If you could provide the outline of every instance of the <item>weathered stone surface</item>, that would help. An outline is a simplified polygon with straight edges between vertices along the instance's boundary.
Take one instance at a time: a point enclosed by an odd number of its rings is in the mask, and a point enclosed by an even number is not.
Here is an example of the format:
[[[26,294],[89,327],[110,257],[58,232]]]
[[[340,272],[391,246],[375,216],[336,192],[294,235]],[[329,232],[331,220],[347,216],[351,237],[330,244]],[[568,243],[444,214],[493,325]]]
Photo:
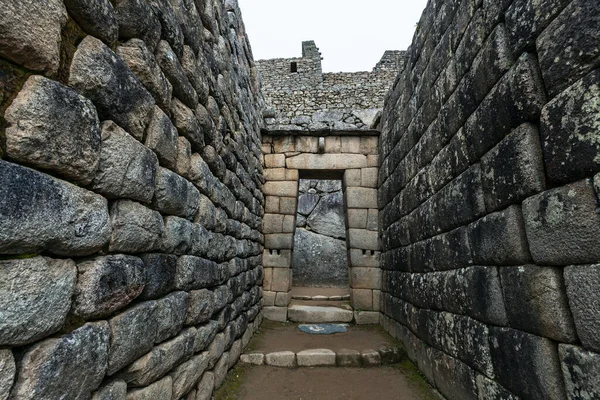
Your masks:
[[[239,360],[243,363],[254,365],[263,365],[265,362],[265,355],[262,353],[251,353],[247,354],[242,354]]]
[[[598,396],[600,385],[600,354],[591,352],[575,346],[560,344],[559,349],[563,375],[565,380],[566,393],[568,399],[594,399]]]
[[[0,18],[0,26],[2,30],[0,41],[0,55],[31,70],[43,72],[54,76],[59,68],[60,58],[61,31],[67,20],[67,13],[62,1],[52,0],[47,3],[45,7],[40,7],[36,1],[30,0],[8,0],[4,5],[2,14]]]
[[[541,136],[547,173],[550,181],[557,183],[566,183],[592,175],[600,170],[600,145],[597,136],[600,125],[598,114],[600,110],[600,71],[594,71],[583,78],[553,99],[542,109],[541,126]]]
[[[99,122],[95,108],[91,102],[73,90],[41,76],[34,75],[30,77],[5,113],[5,118],[9,125],[6,130],[6,153],[12,160],[55,172],[59,175],[85,185],[90,183],[98,166],[100,155],[101,139]]]
[[[368,350],[363,350],[361,353],[362,363],[363,367],[376,367],[381,365],[381,357],[379,353],[375,350],[371,349],[366,349]]]
[[[600,235],[600,215],[596,212],[597,200],[590,180],[585,180],[547,191],[523,201],[523,214],[525,222],[526,231],[531,253],[537,264],[556,265],[581,264],[596,262],[600,257],[600,248],[597,244],[597,239]]]
[[[600,352],[600,339],[597,332],[600,328],[600,295],[597,289],[600,282],[600,265],[596,264],[587,266],[570,266],[566,268],[564,275],[567,293],[578,334],[583,346],[597,352]]]
[[[201,380],[197,387],[197,391],[196,400],[211,400],[215,382],[214,372],[208,371],[203,374],[203,375]]]
[[[111,210],[111,214],[112,233],[109,247],[110,251],[132,253],[151,251],[160,247],[160,240],[164,230],[164,224],[161,215],[156,211],[151,210],[138,203],[127,200],[120,200],[113,203]]]
[[[30,259],[0,261],[0,307],[2,314],[0,321],[0,344],[7,346],[19,346],[33,342],[58,331],[62,326],[71,306],[71,297],[74,292],[77,274],[74,261],[68,260],[55,260],[43,257],[28,258]]]
[[[176,17],[172,6],[170,0],[150,0],[149,2],[156,16],[159,20],[161,24],[161,37],[168,42],[175,53],[179,56],[181,56],[183,49],[183,45],[184,39],[180,24]]]
[[[173,389],[173,380],[171,376],[166,376],[166,377],[144,388],[138,389],[134,389],[127,392],[127,400],[153,400],[157,399],[166,400],[170,400],[174,398],[172,395]]]
[[[78,273],[76,289],[74,294],[73,313],[85,319],[95,319],[105,317],[124,307],[132,301],[142,292],[145,282],[144,265],[141,259],[132,256],[118,255],[113,255],[102,257],[97,257],[93,260],[81,262],[77,266]]]
[[[353,267],[350,272],[350,285],[352,288],[363,289],[379,289],[381,286],[381,270],[378,268],[363,268]]]
[[[349,187],[346,191],[347,200],[346,198],[348,208],[367,208],[376,209],[378,208],[377,199],[377,190],[370,188],[359,188]]]
[[[161,250],[166,253],[172,253],[178,255],[189,254],[192,244],[192,237],[194,234],[194,224],[187,220],[182,218],[172,216],[164,217],[165,229],[162,238]]]
[[[212,315],[215,308],[215,300],[213,292],[206,289],[194,290],[189,292],[189,301],[187,311],[186,322],[185,320],[186,325],[194,325],[203,323],[208,321]]]
[[[575,326],[572,319],[567,298],[564,293],[565,288],[561,269],[528,265],[519,267],[505,267],[499,269],[501,277],[504,296],[509,323],[511,327],[553,339],[557,341],[571,343],[576,340]]]
[[[159,107],[165,112],[169,112],[173,88],[171,84],[165,76],[158,64],[152,52],[141,39],[131,39],[117,48],[116,52],[125,62],[129,68],[136,76],[147,90],[151,93]]]
[[[12,397],[23,399],[89,398],[92,392],[98,388],[106,374],[110,333],[108,323],[104,322],[89,323],[67,335],[43,341],[27,349],[19,363],[19,377],[12,391]]]
[[[105,121],[102,125],[102,148],[99,166],[92,185],[94,190],[109,198],[128,198],[146,203],[151,201],[155,191],[158,165],[158,160],[155,154],[136,140],[112,121]]]
[[[482,375],[478,374],[476,378],[478,395],[478,400],[518,400],[518,397],[513,395],[509,392],[502,386],[498,383]]]
[[[290,157],[285,160],[285,164],[286,168],[304,170],[302,169],[319,170],[342,170],[352,168],[362,168],[367,167],[367,158],[365,155],[357,154],[324,154],[320,155],[316,154],[308,154],[304,153],[296,156]]]
[[[496,379],[504,386],[519,397],[535,399],[561,399],[565,398],[563,381],[556,344],[548,339],[508,328],[499,328],[491,327],[490,332],[490,346]]]
[[[91,2],[83,0],[65,0],[64,2],[70,15],[87,33],[100,39],[110,46],[118,39],[118,25],[114,8],[109,0],[99,0]]]
[[[150,6],[146,1],[138,0],[118,0],[115,4],[115,8],[117,19],[119,26],[119,39],[129,39],[138,37],[144,39],[148,45],[150,49],[154,49],[159,41],[161,33],[161,26],[157,18],[154,14]]]
[[[345,229],[343,195],[341,191],[322,196],[320,200],[308,218],[307,223],[311,230],[319,234],[338,239],[345,239],[346,235]]]
[[[0,161],[0,195],[5,201],[0,202],[0,254],[20,254],[47,251],[53,254],[74,256],[93,254],[107,243],[110,232],[106,199],[98,195],[65,182],[54,179],[47,175],[8,162]]]
[[[200,379],[202,375],[207,368],[209,363],[209,356],[208,352],[203,352],[177,367],[170,374],[173,378],[173,398],[178,399],[191,390]]]
[[[540,66],[548,92],[552,95],[559,93],[586,73],[600,66],[600,47],[598,43],[600,36],[599,30],[600,26],[600,16],[596,10],[594,2],[589,0],[578,0],[570,3],[560,2],[567,5],[561,13],[549,24],[547,28],[538,38],[536,42],[536,47],[540,61]]]
[[[102,120],[113,120],[138,140],[142,140],[147,125],[151,117],[155,101],[150,94],[141,84],[122,59],[115,54],[99,40],[91,36],[87,36],[79,45],[70,68],[69,85],[93,102]]]
[[[199,124],[197,119],[192,110],[179,100],[174,97],[171,106],[171,113],[173,117],[175,125],[180,134],[186,138],[195,152],[200,152],[205,145],[203,132],[201,127]]]
[[[193,184],[171,171],[165,168],[159,167],[156,183],[156,189],[152,205],[156,209],[165,214],[171,214],[192,220],[198,209],[198,205],[200,194]]]
[[[280,322],[286,322],[288,319],[288,307],[283,307],[269,306],[265,305],[263,308],[264,318],[268,320]]]
[[[201,326],[196,327],[197,329],[196,347],[195,351],[197,352],[205,350],[212,342],[217,335],[218,331],[218,322],[212,320]]]
[[[360,367],[362,364],[362,358],[360,352],[356,350],[344,349],[339,349],[336,354],[336,365],[339,367]]]
[[[193,256],[183,256],[178,259],[176,278],[176,287],[181,290],[195,290],[210,287],[217,285],[219,280],[218,269],[218,264],[212,261],[205,260],[205,259]]]
[[[16,371],[15,361],[11,350],[4,349],[0,351],[0,399],[4,400],[8,399],[9,394],[14,382]]]
[[[536,127],[530,124],[523,124],[512,132],[484,156],[481,161],[482,181],[486,210],[491,211],[500,209],[508,205],[517,203],[524,199],[545,189],[545,178],[539,133]]]
[[[230,356],[228,352],[225,352],[216,364],[213,370],[215,382],[214,383],[216,389],[220,388],[223,384],[225,380],[227,374],[229,363]]]
[[[144,289],[138,298],[146,300],[159,298],[171,292],[175,286],[175,280],[177,265],[177,257],[173,255],[155,253],[153,254],[142,254],[140,257],[144,263],[145,282]]]
[[[336,362],[336,353],[331,350],[327,349],[313,349],[309,350],[304,350],[297,353],[296,357],[297,361],[297,365],[300,367],[307,367],[330,366],[335,366]]]
[[[127,384],[122,380],[115,380],[100,387],[97,391],[92,394],[92,400],[126,400],[127,396]]]
[[[190,328],[183,331],[175,338],[156,347],[150,352],[124,369],[120,377],[133,386],[146,386],[159,379],[180,363],[193,355],[195,346],[196,332],[194,328]]]
[[[166,41],[161,41],[158,46],[156,53],[157,61],[165,75],[169,80],[173,87],[173,94],[178,97],[181,101],[191,109],[195,109],[198,104],[198,96],[189,81],[177,57],[169,45]]]
[[[156,320],[157,318],[155,343],[160,343],[174,336],[182,330],[186,317],[186,313],[190,296],[187,292],[174,292],[163,298],[157,301]]]
[[[265,364],[271,366],[292,368],[296,366],[296,354],[291,351],[283,351],[277,352],[269,353],[265,355]]]
[[[140,304],[114,317],[109,320],[111,334],[110,337],[110,348],[108,362],[108,369],[107,374],[111,375],[127,365],[152,349],[156,337],[157,329],[157,302],[153,301],[149,301]]]
[[[465,399],[477,399],[477,392],[474,371],[465,364],[458,360],[433,348],[433,373],[437,388],[442,394],[448,398]]]
[[[157,106],[155,106],[153,116],[149,124],[146,134],[145,145],[155,152],[161,165],[172,170],[176,171],[178,152],[178,132],[166,114]]]
[[[352,311],[336,307],[322,307],[298,305],[293,305],[288,308],[288,316],[289,320],[294,322],[315,323],[338,322],[351,322],[353,319],[353,315]]]
[[[295,284],[302,286],[308,286],[321,285],[338,287],[348,286],[348,268],[345,241],[314,233],[303,228],[297,228],[294,238],[294,245],[295,251],[293,252],[294,280]]]
[[[370,231],[365,229],[348,229],[348,237],[349,247],[355,249],[359,249],[376,251],[380,249],[379,241],[378,232],[374,231]]]

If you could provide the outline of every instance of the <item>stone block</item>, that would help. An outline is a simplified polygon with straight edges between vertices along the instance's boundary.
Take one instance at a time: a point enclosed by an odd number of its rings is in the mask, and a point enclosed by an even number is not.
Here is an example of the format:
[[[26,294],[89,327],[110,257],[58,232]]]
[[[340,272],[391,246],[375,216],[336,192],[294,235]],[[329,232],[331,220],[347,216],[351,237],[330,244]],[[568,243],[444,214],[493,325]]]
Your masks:
[[[381,357],[379,353],[375,350],[371,349],[368,349],[361,352],[362,364],[363,367],[377,367],[381,365]]]
[[[368,155],[367,158],[367,166],[370,167],[375,167],[379,168],[380,166],[380,156],[378,155]]]
[[[381,286],[381,270],[378,268],[364,268],[354,267],[350,269],[350,287],[357,289],[379,289]]]
[[[135,37],[139,37],[148,43],[149,47],[153,49],[156,47],[161,35],[161,29],[159,20],[154,14],[152,9],[149,4],[142,2],[127,0],[115,3],[115,8],[117,19],[119,26],[119,38],[123,40]]]
[[[0,321],[0,345],[7,346],[20,346],[37,341],[60,330],[71,307],[71,299],[74,292],[77,276],[77,272],[74,261],[68,260],[55,260],[40,256],[32,258],[17,260],[8,260],[0,261],[0,307],[2,314]]]
[[[584,180],[572,184],[550,190],[527,199],[523,203],[523,213],[528,241],[533,258],[538,265],[561,265],[595,263],[600,258],[600,248],[597,244],[597,239],[600,235],[600,215],[596,212],[597,206],[597,200],[591,180]]]
[[[271,307],[275,306],[275,304],[276,292],[268,291],[264,291],[263,294],[263,306],[266,307]]]
[[[519,206],[512,206],[507,209],[500,212],[489,214],[469,227],[469,234],[473,259],[476,264],[485,265],[520,265],[525,264],[531,260],[525,230],[522,214]]]
[[[477,390],[474,371],[461,361],[435,349],[432,349],[433,359],[433,373],[437,388],[445,397],[455,399],[473,400],[477,399]]]
[[[155,253],[153,254],[149,253],[140,255],[144,265],[145,284],[142,292],[138,298],[147,300],[159,298],[171,292],[175,287],[175,281],[177,266],[177,257],[173,255]]]
[[[360,187],[362,182],[361,175],[361,169],[346,169],[344,172],[344,183],[346,187]]]
[[[351,299],[352,307],[356,310],[364,311],[368,310],[372,310],[373,307],[372,302],[372,290],[368,289],[351,289]]]
[[[597,132],[600,126],[596,118],[600,109],[600,71],[594,71],[571,86],[552,100],[542,109],[541,124],[540,130],[546,168],[549,180],[554,183],[567,183],[590,176],[600,170],[600,161],[598,157],[600,150],[600,145],[589,132]]]
[[[308,136],[295,136],[295,151],[299,152],[308,153],[318,153],[318,137]]]
[[[265,203],[265,212],[268,213],[279,213],[280,211],[280,201],[279,197],[275,196],[266,196]]]
[[[4,350],[0,350],[0,398],[4,400],[8,399],[9,394],[13,384],[16,372],[16,367],[14,357],[12,351],[7,349],[2,349]]]
[[[178,292],[174,292],[158,300],[157,299],[156,321],[156,332],[155,343],[160,343],[174,336],[180,332],[183,327],[186,317],[190,295],[185,292],[180,291]]]
[[[216,337],[219,329],[218,322],[213,320],[212,320],[207,323],[201,326],[196,327],[197,334],[196,341],[196,345],[195,352],[205,351],[213,341]]]
[[[600,37],[597,27],[600,26],[600,17],[592,2],[585,0],[578,0],[569,3],[562,1],[557,2],[567,5],[558,16],[550,22],[548,26],[537,39],[536,44],[540,62],[540,67],[549,94],[554,95],[559,93],[588,72],[593,70],[600,65],[600,47],[597,43]],[[577,48],[577,51],[572,51],[571,48]]]
[[[501,385],[495,381],[488,378],[483,375],[478,374],[476,378],[478,397],[479,400],[495,399],[512,400],[519,400],[519,398],[512,394]]]
[[[564,289],[564,283],[561,268],[556,268],[528,265],[519,267],[507,267],[499,269],[501,278],[508,319],[511,327],[553,339],[559,342],[573,343],[576,339],[575,327]]]
[[[297,366],[296,361],[296,354],[291,351],[283,351],[277,352],[269,353],[265,355],[265,364],[270,366],[281,367],[293,368]]]
[[[356,154],[360,153],[367,154],[362,152],[361,143],[361,137],[355,136],[341,136],[341,153],[356,153]]]
[[[360,136],[360,153],[367,155],[376,155],[379,153],[378,149],[379,141],[378,137],[374,136]]]
[[[202,129],[197,118],[192,109],[191,109],[176,97],[174,97],[171,103],[170,112],[172,116],[172,120],[180,135],[186,138],[189,142],[193,151],[201,153],[205,145],[204,136]]]
[[[379,348],[378,351],[381,357],[382,364],[395,364],[400,363],[406,354],[405,350],[399,347],[395,346],[388,346],[384,345]]]
[[[79,45],[73,57],[69,77],[69,85],[95,104],[100,120],[112,120],[138,140],[142,140],[148,123],[152,115],[155,102],[151,95],[142,85],[122,59],[113,52],[99,40],[91,36],[87,36]]]
[[[215,262],[198,257],[186,255],[178,258],[176,278],[176,287],[180,290],[186,290],[184,291],[195,290],[216,286],[220,280],[218,264]]]
[[[186,177],[190,176],[192,154],[191,145],[189,141],[185,137],[179,136],[177,144],[177,153],[176,164],[174,170],[179,175]]]
[[[286,307],[289,305],[291,298],[290,294],[287,292],[276,292],[275,305],[275,306],[282,307]]]
[[[563,374],[565,382],[566,392],[568,399],[584,399],[586,398],[593,399],[598,396],[600,385],[600,354],[587,351],[579,347],[563,344],[559,344],[559,352]]]
[[[365,155],[357,154],[310,154],[305,153],[287,158],[285,166],[292,169],[313,170],[343,170],[351,168],[362,168],[367,166],[367,160]]]
[[[103,197],[69,183],[54,179],[45,174],[0,160],[0,198],[4,199],[0,204],[0,254],[18,254],[47,252],[58,255],[75,256],[90,255],[100,250],[108,243],[110,231],[107,202]]]
[[[312,349],[300,351],[296,355],[297,365],[300,367],[315,367],[336,366],[336,353],[331,350],[327,349]]]
[[[271,291],[272,286],[273,272],[273,268],[269,268],[265,267],[263,270],[263,276],[264,274],[263,281],[263,289],[266,291]]]
[[[144,288],[145,283],[144,264],[140,258],[131,256],[119,255],[112,255],[103,257],[97,257],[92,260],[80,262],[77,266],[78,274],[77,283],[74,296],[72,313],[86,320],[105,317],[126,306],[140,294]]]
[[[156,182],[156,189],[152,203],[153,207],[162,213],[174,215],[192,220],[198,210],[198,206],[200,195],[199,191],[187,180],[165,168],[159,167]]]
[[[285,135],[287,136],[275,137],[273,139],[273,144],[275,153],[284,153],[298,151],[295,148],[295,137],[289,135]]]
[[[263,186],[263,193],[266,195],[277,196],[296,197],[298,194],[298,181],[268,181]]]
[[[193,251],[197,249],[192,249],[192,240],[198,242],[198,239],[206,239],[206,235],[199,234],[200,238],[194,234],[198,233],[194,228],[199,225],[191,222],[185,219],[173,216],[169,216],[164,219],[164,232],[161,241],[160,249],[165,253],[172,253],[178,255],[182,255],[195,252]]]
[[[281,154],[265,154],[264,157],[265,167],[268,168],[282,168],[286,166],[286,160],[285,155]]]
[[[287,180],[286,177],[286,173],[287,169],[285,168],[267,168],[263,170],[263,175],[265,180],[268,181],[283,181]]]
[[[175,368],[170,374],[173,379],[173,390],[172,395],[174,399],[179,399],[188,392],[198,383],[204,372],[208,369],[209,361],[209,352],[204,352],[195,356],[191,359]]]
[[[356,267],[377,268],[380,266],[380,252],[367,251],[358,249],[350,249],[350,263],[352,268]]]
[[[361,229],[366,229],[367,227],[368,209],[348,209],[347,212],[348,224],[348,228]]]
[[[279,211],[281,214],[288,215],[295,215],[296,213],[297,197],[281,197],[279,200]]]
[[[379,324],[380,313],[375,311],[354,311],[354,319],[356,324],[359,325],[375,324]]]
[[[287,234],[280,233],[282,234],[265,234],[265,242],[264,246],[268,249],[285,249],[290,250],[293,248],[294,234]]]
[[[327,136],[329,137],[325,137],[325,145],[324,149],[325,153],[340,153],[341,151],[341,137],[339,136]]]
[[[357,368],[361,367],[362,363],[362,358],[360,352],[356,350],[346,349],[339,349],[336,354],[336,365],[339,367],[353,367]]]
[[[523,124],[512,132],[481,159],[482,183],[485,203],[487,211],[494,211],[519,202],[530,196],[545,190],[545,175],[539,134],[537,128],[530,124]]]
[[[164,74],[172,85],[173,87],[173,95],[180,99],[185,104],[192,109],[195,109],[198,104],[198,96],[187,77],[177,57],[171,48],[168,42],[163,40],[159,43],[155,53],[157,62]]]
[[[264,318],[271,321],[282,322],[287,322],[287,317],[288,309],[285,307],[276,307],[267,306],[263,307]]]
[[[522,398],[540,399],[561,399],[566,398],[556,343],[551,340],[520,331],[507,328],[490,327],[490,347],[496,380],[516,395]],[[537,368],[531,368],[533,364]]]
[[[317,306],[291,305],[288,309],[288,316],[289,320],[294,322],[315,323],[347,322],[352,322],[353,318],[353,313],[349,310],[337,307]]]
[[[60,65],[61,32],[68,19],[67,11],[61,1],[51,0],[44,9],[39,8],[37,3],[33,1],[26,1],[12,0],[6,4],[5,11],[0,19],[0,24],[5,32],[0,40],[0,55],[31,70],[42,72],[51,75],[56,75]]]
[[[349,248],[356,249],[371,250],[375,251],[379,250],[379,239],[377,231],[371,231],[364,229],[349,229],[348,234]]]
[[[96,392],[92,393],[92,400],[125,400],[127,397],[127,384],[125,381],[117,379],[109,382],[101,386]]]
[[[152,349],[156,337],[157,329],[157,311],[158,305],[156,301],[148,301],[137,305],[114,317],[109,320],[110,328],[110,349],[108,359],[108,367],[107,374],[111,375],[118,371],[127,365]]]
[[[353,208],[378,209],[377,198],[377,190],[369,188],[360,188],[348,187],[346,190],[346,200],[348,208]]]
[[[18,378],[11,393],[15,398],[24,399],[38,399],[91,397],[91,393],[99,387],[106,373],[109,347],[110,333],[108,325],[105,321],[86,324],[67,335],[42,341],[27,349],[24,353],[18,367]],[[56,379],[57,375],[65,379]]]
[[[157,106],[155,106],[153,116],[146,132],[145,145],[150,149],[155,152],[161,165],[169,169],[180,173],[177,168],[178,150],[178,132],[171,122],[168,116]],[[184,167],[182,172],[187,176],[187,171]]]
[[[265,361],[265,355],[261,353],[252,353],[248,354],[242,354],[239,360],[243,363],[254,365],[264,365]]]
[[[377,209],[369,209],[368,211],[367,224],[366,228],[369,230],[374,231],[378,231],[379,219],[379,213]]]
[[[146,387],[137,389],[132,389],[127,392],[127,400],[144,400],[159,399],[172,400],[173,380],[170,375],[166,377]]]
[[[373,290],[373,310],[376,311],[380,311],[381,293],[381,291],[379,290]]]
[[[150,209],[138,203],[127,200],[119,200],[112,204],[110,212],[112,231],[110,239],[109,250],[115,252],[135,253],[151,251],[159,248],[161,244],[161,237],[164,232],[164,224],[163,219],[159,212]]]
[[[600,352],[600,340],[598,333],[600,326],[600,293],[597,291],[600,284],[600,265],[596,264],[587,266],[570,266],[565,269],[564,277],[571,311],[573,315],[577,332],[583,346],[596,352]]]
[[[35,75],[30,77],[4,114],[8,126],[6,130],[6,153],[13,161],[27,164],[34,167],[52,171],[67,179],[75,181],[82,185],[88,185],[92,180],[99,163],[102,140],[99,121],[95,108],[91,102],[73,90],[45,77]]]
[[[277,292],[287,292],[291,290],[292,274],[292,270],[284,268],[273,268],[273,276],[272,281],[271,290]]]
[[[361,171],[361,187],[370,188],[378,188],[378,168],[362,168]]]
[[[263,234],[283,233],[283,222],[284,216],[280,214],[272,214],[266,213],[263,218]]]
[[[205,289],[193,290],[189,292],[189,299],[185,324],[188,325],[195,325],[207,322],[213,314],[215,307],[215,297],[212,291]]]
[[[214,373],[210,371],[206,371],[203,375],[197,387],[197,393],[196,400],[211,400],[215,382]]]

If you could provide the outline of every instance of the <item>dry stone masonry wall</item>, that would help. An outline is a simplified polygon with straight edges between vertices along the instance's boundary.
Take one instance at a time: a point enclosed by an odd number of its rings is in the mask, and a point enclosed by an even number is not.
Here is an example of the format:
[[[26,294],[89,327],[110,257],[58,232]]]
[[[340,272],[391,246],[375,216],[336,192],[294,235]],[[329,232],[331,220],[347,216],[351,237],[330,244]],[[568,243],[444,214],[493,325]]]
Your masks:
[[[600,160],[600,9],[596,0],[430,0],[405,59],[406,64],[386,102],[382,123],[379,203],[383,249],[382,310],[384,327],[406,344],[409,353],[432,384],[449,399],[593,399],[600,393],[600,250],[599,182]]]
[[[41,3],[31,0],[3,0],[0,26],[0,399],[209,399],[260,323],[263,198],[260,131],[263,103],[255,67],[237,3],[233,0],[51,0]]]
[[[307,41],[302,43],[303,51],[302,58],[258,60],[257,64],[260,74],[267,107],[265,114],[266,131],[272,133],[297,131],[322,132],[347,132],[375,130],[386,93],[391,86],[401,66],[403,52],[387,51],[372,72],[341,73],[322,73],[321,62],[321,54],[313,41]]]

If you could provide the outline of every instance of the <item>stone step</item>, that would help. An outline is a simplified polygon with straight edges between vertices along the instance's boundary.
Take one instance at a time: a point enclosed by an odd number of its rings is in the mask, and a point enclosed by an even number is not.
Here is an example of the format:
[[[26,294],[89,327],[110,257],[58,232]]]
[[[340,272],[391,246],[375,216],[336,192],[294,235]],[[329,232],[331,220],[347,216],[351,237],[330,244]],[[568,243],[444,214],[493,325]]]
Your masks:
[[[293,294],[292,299],[296,300],[315,301],[345,301],[350,300],[350,295],[348,294],[346,295],[336,295],[332,296],[320,295],[308,296],[310,295],[294,295]]]
[[[341,322],[352,322],[354,317],[353,311],[338,307],[304,305],[292,304],[288,309],[288,319],[293,322],[314,323]]]

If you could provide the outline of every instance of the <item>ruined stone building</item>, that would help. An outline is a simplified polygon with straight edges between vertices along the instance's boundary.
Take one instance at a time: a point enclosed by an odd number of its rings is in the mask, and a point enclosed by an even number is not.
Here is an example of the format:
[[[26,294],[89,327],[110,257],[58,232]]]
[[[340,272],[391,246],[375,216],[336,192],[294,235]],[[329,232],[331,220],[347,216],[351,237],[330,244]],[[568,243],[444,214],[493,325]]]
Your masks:
[[[600,399],[600,5],[597,0],[429,0],[408,50],[387,52],[371,72],[322,73],[320,52],[313,41],[303,42],[301,58],[254,61],[237,0],[46,0],[3,0],[0,15],[0,399],[209,399],[236,363],[264,318],[279,321],[306,321],[312,318],[380,325],[399,341],[433,387],[448,399]],[[350,306],[316,312],[299,301],[312,299],[297,289],[335,288]]]

